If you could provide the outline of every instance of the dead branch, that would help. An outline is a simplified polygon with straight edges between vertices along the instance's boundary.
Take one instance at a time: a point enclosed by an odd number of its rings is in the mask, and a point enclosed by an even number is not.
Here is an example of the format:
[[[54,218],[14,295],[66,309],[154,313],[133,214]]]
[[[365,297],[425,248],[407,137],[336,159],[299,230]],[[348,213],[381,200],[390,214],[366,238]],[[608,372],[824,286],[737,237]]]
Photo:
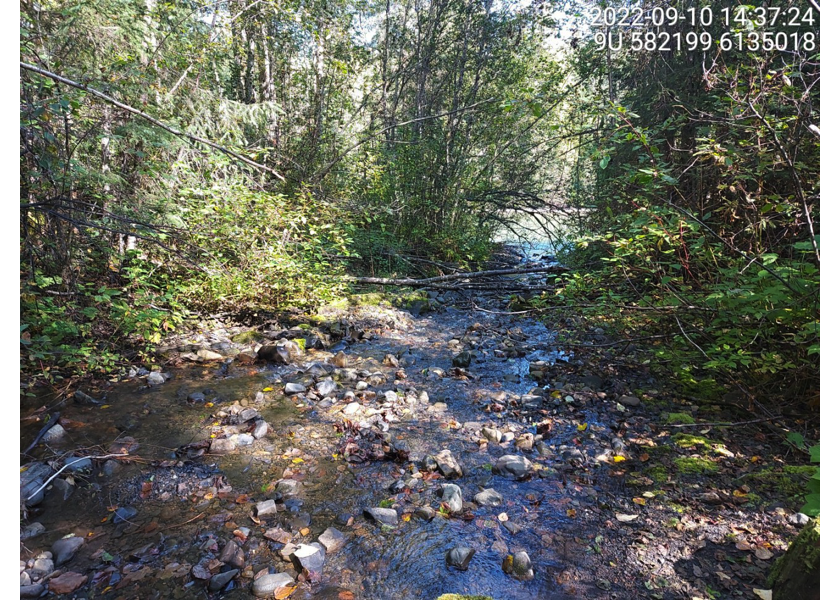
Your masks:
[[[497,276],[549,272],[569,272],[568,268],[556,265],[545,266],[513,268],[463,273],[458,273],[422,279],[402,278],[398,279],[369,277],[349,277],[345,279],[351,283],[366,284],[373,284],[395,286],[420,287],[431,286],[439,282],[459,280],[465,280]]]

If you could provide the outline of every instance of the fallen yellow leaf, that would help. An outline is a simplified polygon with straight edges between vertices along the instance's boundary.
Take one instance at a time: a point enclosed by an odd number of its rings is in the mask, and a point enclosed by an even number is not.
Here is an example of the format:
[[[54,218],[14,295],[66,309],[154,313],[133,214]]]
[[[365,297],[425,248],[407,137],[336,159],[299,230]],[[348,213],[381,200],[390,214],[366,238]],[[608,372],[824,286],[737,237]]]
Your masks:
[[[568,517],[572,518],[576,517],[576,509],[567,509],[566,513]]]
[[[587,429],[588,425],[588,423],[578,424],[577,429],[579,431],[584,431]]]
[[[282,600],[291,596],[296,590],[298,586],[292,586],[290,587],[279,587],[274,590],[274,596],[275,600]]]
[[[402,520],[405,522],[409,522],[411,519],[411,515],[407,513],[402,516]]]
[[[638,505],[646,505],[646,500],[643,498],[639,497],[635,497],[632,501]]]
[[[613,458],[615,463],[619,463],[627,460],[626,459],[624,456],[622,456],[618,455]]]
[[[264,392],[268,392],[273,391],[273,387],[269,387],[264,387],[262,391]]]
[[[99,408],[101,409],[105,409],[110,408],[110,405],[109,405],[105,404],[107,405],[103,405]]]
[[[293,461],[290,461],[294,464],[300,464],[304,462],[305,461],[301,458],[298,457],[291,460]]]
[[[206,402],[204,406],[208,408],[213,407],[214,405],[214,403],[212,402]]]

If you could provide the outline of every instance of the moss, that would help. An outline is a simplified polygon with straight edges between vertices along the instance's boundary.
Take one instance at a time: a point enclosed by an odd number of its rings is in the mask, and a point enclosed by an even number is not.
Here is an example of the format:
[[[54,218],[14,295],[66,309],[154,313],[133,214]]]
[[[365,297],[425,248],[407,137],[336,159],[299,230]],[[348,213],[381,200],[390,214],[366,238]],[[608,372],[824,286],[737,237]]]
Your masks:
[[[672,447],[667,446],[663,444],[658,445],[645,448],[645,452],[651,456],[663,456],[669,454],[674,451]]]
[[[695,421],[692,416],[687,413],[679,412],[674,413],[668,413],[665,419],[665,423],[669,425],[678,424],[695,424]]]
[[[230,339],[235,343],[242,344],[246,344],[257,341],[263,338],[260,332],[253,330],[247,330],[234,335]]]
[[[303,338],[296,338],[292,340],[294,342],[300,347],[301,351],[305,352],[306,350],[306,340]]]
[[[353,295],[349,297],[349,304],[352,306],[378,306],[383,305],[390,306],[389,296],[387,294],[375,292],[366,293]]]
[[[807,491],[807,481],[815,474],[818,467],[810,465],[788,465],[778,469],[770,467],[757,471],[746,476],[757,489],[764,490],[771,493],[780,494],[789,499],[798,502],[803,498]]]
[[[669,478],[669,474],[666,468],[660,465],[656,465],[648,468],[645,472],[647,476],[654,480],[657,483],[663,483],[667,482]]]
[[[698,474],[714,472],[718,471],[718,465],[711,460],[697,457],[679,457],[674,460],[674,465],[680,474]]]
[[[671,437],[671,439],[675,445],[681,448],[700,448],[704,450],[710,450],[713,448],[713,444],[720,444],[702,436],[687,434],[678,434]]]
[[[478,595],[446,594],[445,594],[438,597],[437,600],[492,600],[492,598],[488,596]]]

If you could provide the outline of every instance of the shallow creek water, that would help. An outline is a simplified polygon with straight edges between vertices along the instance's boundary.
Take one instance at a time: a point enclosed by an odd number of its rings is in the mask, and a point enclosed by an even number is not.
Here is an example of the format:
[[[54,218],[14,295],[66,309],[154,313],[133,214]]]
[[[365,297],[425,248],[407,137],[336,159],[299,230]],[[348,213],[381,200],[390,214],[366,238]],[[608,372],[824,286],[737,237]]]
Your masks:
[[[171,370],[172,380],[148,389],[140,379],[118,384],[104,397],[105,406],[79,406],[69,401],[60,408],[69,434],[43,457],[86,446],[90,455],[104,454],[113,441],[128,434],[138,442],[137,460],[106,475],[99,460],[91,473],[74,476],[72,495],[65,499],[63,489],[51,489],[30,518],[44,524],[47,533],[22,543],[21,560],[29,559],[69,532],[86,538],[86,544],[65,568],[92,575],[75,597],[120,598],[251,598],[252,576],[265,568],[297,575],[292,565],[280,559],[283,544],[268,541],[262,534],[276,525],[293,534],[295,543],[313,541],[330,525],[347,534],[347,544],[327,557],[319,581],[299,585],[292,598],[338,598],[341,591],[358,599],[433,599],[443,592],[485,594],[497,599],[566,598],[560,586],[570,561],[568,539],[579,534],[566,510],[585,505],[592,499],[558,472],[557,452],[576,432],[574,424],[555,424],[545,454],[484,440],[480,428],[488,426],[517,435],[536,431],[534,422],[551,413],[549,404],[520,412],[522,397],[537,385],[529,376],[529,364],[540,359],[551,363],[568,361],[542,323],[495,314],[447,308],[420,318],[402,312],[403,326],[375,330],[369,339],[321,351],[310,350],[292,366],[239,366],[234,361],[225,372],[216,364]],[[327,362],[339,348],[348,355],[348,367],[382,374],[384,382],[369,387],[378,397],[362,401],[359,412],[347,417],[344,391],[355,389],[355,381],[342,381],[330,402],[282,393],[287,381],[312,382],[306,366]],[[412,475],[412,465],[445,449],[450,450],[465,474],[456,480],[467,503],[484,487],[496,489],[504,499],[502,507],[468,507],[468,518],[439,515],[427,522],[414,514],[421,506],[441,507],[437,492],[446,480]],[[267,436],[232,452],[191,458],[175,450],[220,432],[218,413],[236,404],[255,408],[272,429]],[[342,454],[343,437],[335,424],[372,422],[408,446],[409,461],[375,460],[351,463]],[[172,565],[220,567],[213,562],[236,530],[251,530],[243,545],[246,568],[221,592],[207,592],[206,582]],[[530,480],[518,482],[491,472],[490,466],[504,454],[525,455],[542,470]],[[283,478],[299,480],[300,492],[278,498],[278,514],[252,519],[255,503],[277,497],[269,484]],[[529,554],[536,575],[532,581],[518,581],[501,570],[504,557],[522,549]],[[363,509],[392,501],[401,521],[395,528],[383,527],[363,517]],[[446,565],[446,551],[455,546],[469,546],[477,552],[465,572]],[[475,357],[465,374],[452,369],[453,356],[469,348]],[[114,508],[130,506],[139,512],[127,523],[114,524]],[[399,357],[405,378],[383,360],[389,353]],[[20,441],[25,448],[39,427],[23,426]],[[417,486],[394,494],[392,483],[417,479]],[[191,392],[203,392],[211,406],[186,400]],[[390,404],[382,394],[396,390],[399,400]]]

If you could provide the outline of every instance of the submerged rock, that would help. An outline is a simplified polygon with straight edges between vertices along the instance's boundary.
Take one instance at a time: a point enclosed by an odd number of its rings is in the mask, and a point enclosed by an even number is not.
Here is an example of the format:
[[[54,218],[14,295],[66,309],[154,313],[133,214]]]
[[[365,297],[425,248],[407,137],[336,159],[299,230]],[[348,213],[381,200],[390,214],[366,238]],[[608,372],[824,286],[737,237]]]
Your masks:
[[[400,522],[396,510],[388,508],[372,507],[364,509],[364,514],[378,523],[391,526],[396,526]]]
[[[347,541],[347,536],[343,533],[334,527],[328,527],[318,538],[318,542],[324,547],[327,553],[335,552],[345,545]]]
[[[441,499],[449,506],[449,510],[453,513],[460,513],[463,507],[462,494],[460,487],[455,484],[443,484],[441,490]]]
[[[325,563],[325,549],[318,542],[311,544],[301,544],[291,555],[292,561],[297,569],[311,574],[321,572]]]
[[[488,488],[476,494],[473,500],[480,506],[489,506],[494,507],[501,506],[503,502],[503,498],[498,492],[491,488]]]
[[[467,368],[471,365],[472,355],[469,351],[463,351],[454,357],[452,363],[453,367],[462,368]]]
[[[252,585],[252,592],[258,598],[274,598],[274,593],[277,588],[287,587],[294,584],[295,580],[292,576],[284,572],[283,573],[271,574],[265,575],[254,581]]]
[[[458,478],[463,476],[463,470],[454,458],[449,450],[443,450],[434,457],[438,468],[443,475],[448,479]]]
[[[534,473],[534,468],[532,463],[525,457],[514,455],[504,455],[498,459],[493,468],[494,473],[513,477],[519,480],[525,479]]]
[[[464,571],[468,569],[469,564],[475,554],[475,550],[472,548],[463,546],[459,546],[449,550],[446,555],[446,563],[458,569]]]
[[[502,567],[504,572],[519,580],[528,581],[533,579],[534,575],[530,559],[526,552],[521,551],[514,554],[513,556],[509,555],[504,559]]]
[[[219,573],[211,577],[208,588],[211,592],[222,590],[240,573],[239,569],[232,569],[230,571]]]

